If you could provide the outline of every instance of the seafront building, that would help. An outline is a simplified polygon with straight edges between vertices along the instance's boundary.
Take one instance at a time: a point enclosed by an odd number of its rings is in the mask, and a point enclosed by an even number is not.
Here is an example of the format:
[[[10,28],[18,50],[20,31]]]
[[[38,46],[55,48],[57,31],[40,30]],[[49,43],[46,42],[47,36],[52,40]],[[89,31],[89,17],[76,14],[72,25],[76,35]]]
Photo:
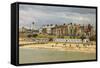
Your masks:
[[[95,31],[92,25],[88,24],[87,25],[73,24],[71,23],[69,24],[57,25],[57,23],[54,27],[54,25],[47,25],[42,28],[41,31],[42,34],[54,35],[59,36],[79,36],[83,35],[88,36],[92,36],[95,32]]]
[[[95,35],[95,28],[90,24],[85,25],[77,24],[71,24],[73,23],[65,24],[65,23],[61,25],[55,24],[56,25],[52,24],[44,25],[43,27],[38,30],[32,29],[28,29],[24,27],[23,27],[20,29],[19,30],[20,32],[24,32],[28,34],[39,34],[40,33],[45,35],[45,34],[49,35],[62,36],[82,36],[82,35],[90,37],[91,36]]]
[[[26,38],[30,36],[31,34],[31,36],[35,35],[39,37],[37,38],[34,37],[30,39],[36,43],[43,43],[41,42],[46,43],[50,41],[50,36],[53,36],[52,39],[53,42],[82,42],[82,38],[81,40],[80,36],[81,38],[84,34],[85,38],[84,40],[85,40],[89,41],[89,37],[97,35],[96,34],[95,29],[92,25],[88,24],[87,25],[75,24],[71,24],[73,23],[65,24],[65,23],[61,25],[55,24],[56,25],[52,24],[44,25],[42,28],[37,30],[33,28],[31,29],[29,29],[25,27],[19,28],[19,33],[20,39],[25,38],[26,36]],[[71,38],[65,38],[63,37],[67,37],[68,36]],[[79,38],[77,38],[78,36],[79,36]],[[55,36],[57,37],[54,37]]]
[[[54,28],[56,26],[52,24],[48,25],[50,24],[46,25],[45,25],[40,29],[41,31],[39,32],[43,34],[47,34],[51,35],[52,33],[52,28]]]

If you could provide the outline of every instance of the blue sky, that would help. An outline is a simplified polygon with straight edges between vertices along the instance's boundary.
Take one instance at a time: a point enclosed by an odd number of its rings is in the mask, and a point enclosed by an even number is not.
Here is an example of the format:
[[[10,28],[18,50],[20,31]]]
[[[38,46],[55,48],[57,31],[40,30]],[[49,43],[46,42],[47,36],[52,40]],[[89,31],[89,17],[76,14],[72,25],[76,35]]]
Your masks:
[[[43,26],[43,25],[52,24],[60,24],[58,25],[66,23],[67,24],[73,22],[71,23],[84,24],[91,24],[95,26],[96,21],[95,16],[96,18],[96,10],[92,8],[83,8],[67,7],[62,7],[52,6],[48,6],[32,5],[25,5],[21,4],[23,5],[20,4],[19,9],[19,27],[23,27],[24,26],[28,28],[32,27],[32,22],[35,22],[34,27],[35,25],[36,30],[37,29]]]

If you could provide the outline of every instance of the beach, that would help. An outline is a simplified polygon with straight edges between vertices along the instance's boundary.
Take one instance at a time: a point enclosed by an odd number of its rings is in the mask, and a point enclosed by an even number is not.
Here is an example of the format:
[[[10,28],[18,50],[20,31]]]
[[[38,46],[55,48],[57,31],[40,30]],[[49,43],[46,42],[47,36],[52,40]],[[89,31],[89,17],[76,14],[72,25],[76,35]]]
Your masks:
[[[23,46],[20,46],[20,48],[34,48],[32,49],[36,48],[41,49],[41,48],[48,49],[53,49],[61,51],[76,51],[81,52],[94,53],[96,52],[96,45],[89,45],[83,46],[83,44],[71,43],[65,43],[67,44],[61,43],[56,43],[58,44],[54,43],[50,43],[40,44],[36,44],[32,42],[22,42],[19,44]],[[24,45],[22,45],[22,44],[23,44]],[[26,44],[26,45],[25,46],[25,44]]]
[[[85,44],[85,45],[81,43],[80,44],[78,43],[57,43],[53,42],[43,43],[35,43],[31,41],[27,40],[28,41],[20,41],[19,44],[19,62],[20,64],[27,63],[36,63],[51,62],[56,62],[67,61],[71,61],[86,60],[96,60],[96,45],[94,44],[90,44],[92,45]]]

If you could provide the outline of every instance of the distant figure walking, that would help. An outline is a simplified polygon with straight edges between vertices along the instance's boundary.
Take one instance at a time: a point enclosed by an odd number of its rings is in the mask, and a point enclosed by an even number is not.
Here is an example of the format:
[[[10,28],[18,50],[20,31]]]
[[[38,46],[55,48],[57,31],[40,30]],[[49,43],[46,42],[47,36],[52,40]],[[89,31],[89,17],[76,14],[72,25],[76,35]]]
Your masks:
[[[54,47],[54,45],[51,46]]]
[[[58,41],[55,45],[56,47],[58,45]]]
[[[80,48],[79,44],[76,44],[76,47],[80,49]]]
[[[70,48],[72,46],[70,43]]]
[[[63,43],[63,46],[66,47],[66,43]]]

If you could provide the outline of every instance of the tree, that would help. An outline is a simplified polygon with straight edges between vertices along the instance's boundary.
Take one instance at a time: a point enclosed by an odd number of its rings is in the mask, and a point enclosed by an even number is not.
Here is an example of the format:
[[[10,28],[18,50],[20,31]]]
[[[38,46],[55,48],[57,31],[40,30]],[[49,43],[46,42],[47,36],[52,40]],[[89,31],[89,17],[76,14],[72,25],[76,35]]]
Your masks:
[[[53,41],[53,38],[49,38],[49,41]]]
[[[34,30],[34,22],[32,22],[32,30]]]
[[[28,39],[29,38],[33,36],[30,34],[27,35]]]
[[[88,38],[90,39],[88,40],[92,41],[96,41],[96,36],[95,35]]]
[[[38,35],[37,34],[33,34],[33,37],[37,37]]]
[[[82,39],[82,41],[86,38],[83,34],[80,38]]]

